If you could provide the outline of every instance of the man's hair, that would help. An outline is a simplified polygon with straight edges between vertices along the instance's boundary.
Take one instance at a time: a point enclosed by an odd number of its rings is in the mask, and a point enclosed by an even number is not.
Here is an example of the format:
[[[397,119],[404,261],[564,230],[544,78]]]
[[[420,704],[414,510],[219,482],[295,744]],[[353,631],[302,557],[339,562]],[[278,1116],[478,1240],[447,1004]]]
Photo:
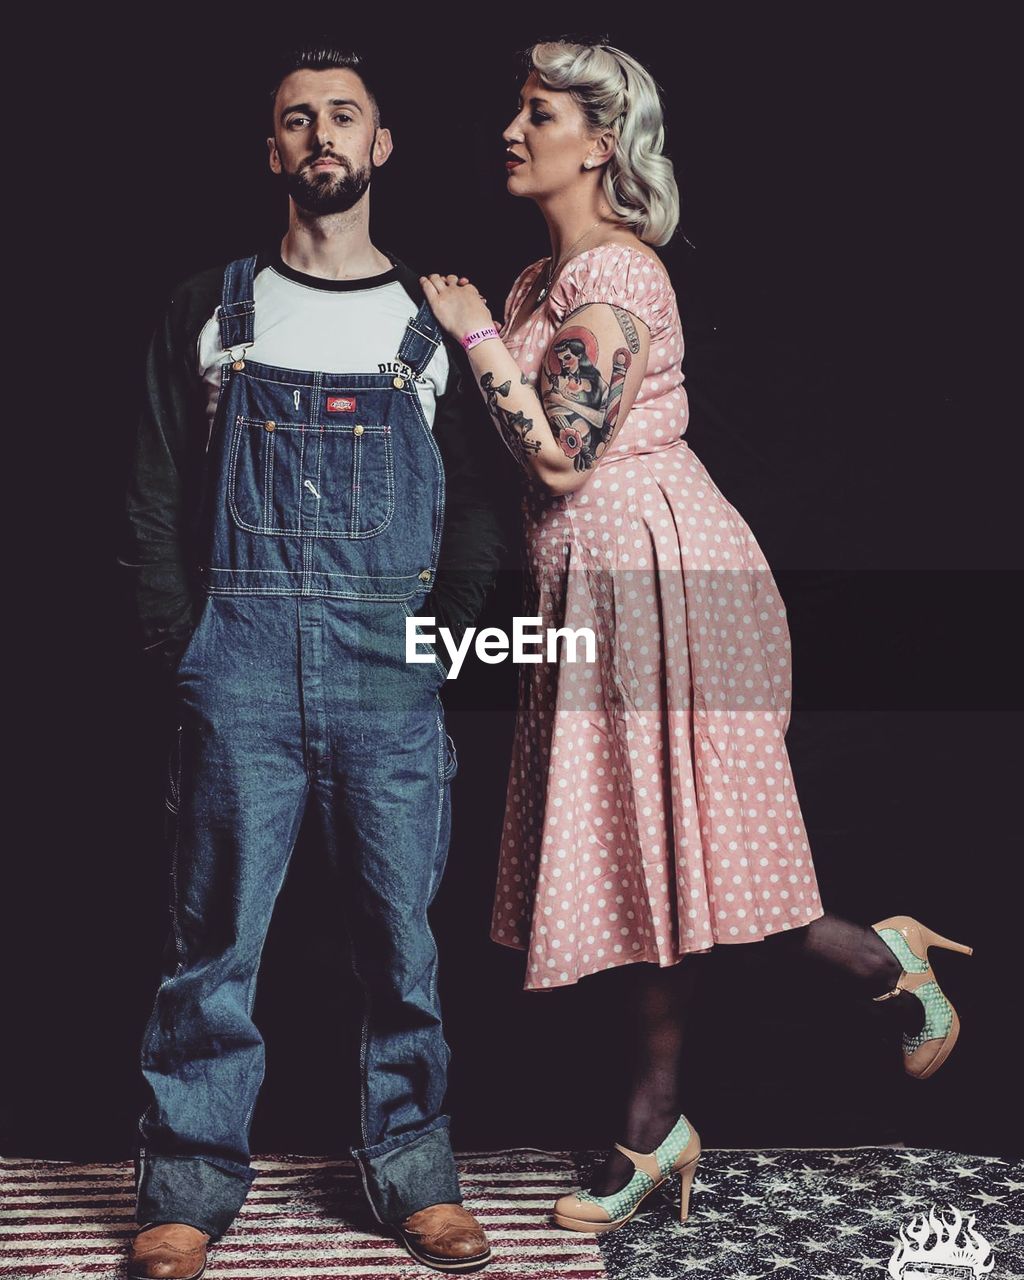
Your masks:
[[[291,51],[279,62],[270,90],[271,104],[275,101],[278,90],[285,79],[295,71],[306,69],[317,71],[339,68],[349,70],[358,75],[363,84],[373,109],[374,127],[380,128],[380,110],[373,79],[367,68],[365,59],[356,51],[346,51],[326,45],[318,45]]]

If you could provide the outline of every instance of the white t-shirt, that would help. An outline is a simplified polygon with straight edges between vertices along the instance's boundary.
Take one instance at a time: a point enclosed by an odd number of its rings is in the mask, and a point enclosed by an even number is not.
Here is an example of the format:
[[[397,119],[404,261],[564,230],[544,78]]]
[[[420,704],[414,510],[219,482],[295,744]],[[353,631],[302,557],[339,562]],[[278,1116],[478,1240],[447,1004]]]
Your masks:
[[[399,373],[395,362],[407,324],[418,310],[394,269],[378,276],[357,280],[333,281],[298,273],[279,260],[257,271],[254,281],[255,321],[253,344],[245,351],[246,358],[281,368],[334,373]],[[234,357],[222,348],[217,311],[203,327],[198,340],[198,366],[207,390],[207,411],[211,425],[220,389],[220,367]],[[449,375],[449,359],[442,342],[422,375],[415,380],[427,424],[433,426],[436,398],[445,392]]]

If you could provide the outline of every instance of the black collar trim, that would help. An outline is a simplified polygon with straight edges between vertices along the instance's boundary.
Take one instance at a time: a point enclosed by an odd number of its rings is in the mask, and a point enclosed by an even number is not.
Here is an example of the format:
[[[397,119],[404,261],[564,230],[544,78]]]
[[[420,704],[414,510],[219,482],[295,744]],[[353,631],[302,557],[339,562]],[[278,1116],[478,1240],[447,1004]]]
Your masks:
[[[390,254],[386,255],[392,263],[392,267],[387,271],[374,276],[364,278],[337,280],[314,276],[296,270],[285,263],[281,257],[279,251],[259,255],[257,269],[268,267],[284,278],[302,286],[328,292],[340,292],[363,291],[395,283],[403,283],[397,262]]]

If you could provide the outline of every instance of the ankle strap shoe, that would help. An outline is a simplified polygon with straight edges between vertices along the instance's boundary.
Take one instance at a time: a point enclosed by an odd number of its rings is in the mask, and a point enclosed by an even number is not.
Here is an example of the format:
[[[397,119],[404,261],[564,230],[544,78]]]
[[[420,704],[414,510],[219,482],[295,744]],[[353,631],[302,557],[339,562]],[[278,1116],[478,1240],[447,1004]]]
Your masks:
[[[688,1216],[690,1192],[701,1148],[699,1138],[684,1116],[680,1116],[667,1138],[652,1153],[638,1153],[616,1143],[614,1147],[632,1162],[636,1170],[629,1182],[619,1191],[607,1196],[596,1196],[583,1189],[562,1197],[556,1202],[552,1217],[557,1226],[576,1231],[599,1233],[615,1230],[630,1220],[647,1197],[677,1172],[681,1176],[680,1220],[685,1221]]]
[[[908,991],[920,1000],[924,1008],[924,1024],[917,1033],[903,1035],[902,1048],[905,1071],[914,1078],[923,1080],[934,1074],[950,1054],[959,1036],[960,1024],[956,1011],[939,986],[928,959],[929,946],[933,946],[967,955],[973,954],[972,948],[943,937],[909,916],[897,914],[872,926],[904,969],[892,990],[874,998],[878,1002]]]

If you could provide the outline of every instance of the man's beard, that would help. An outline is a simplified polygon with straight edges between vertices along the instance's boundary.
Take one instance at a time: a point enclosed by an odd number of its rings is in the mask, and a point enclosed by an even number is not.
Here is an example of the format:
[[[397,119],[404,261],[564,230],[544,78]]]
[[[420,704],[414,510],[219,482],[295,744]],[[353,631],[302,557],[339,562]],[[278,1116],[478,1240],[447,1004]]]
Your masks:
[[[315,157],[297,171],[283,175],[286,188],[290,196],[301,209],[313,215],[326,215],[346,212],[354,206],[366,191],[371,181],[372,167],[368,164],[362,168],[352,170],[345,161],[336,167],[314,173],[310,166],[320,157]]]

